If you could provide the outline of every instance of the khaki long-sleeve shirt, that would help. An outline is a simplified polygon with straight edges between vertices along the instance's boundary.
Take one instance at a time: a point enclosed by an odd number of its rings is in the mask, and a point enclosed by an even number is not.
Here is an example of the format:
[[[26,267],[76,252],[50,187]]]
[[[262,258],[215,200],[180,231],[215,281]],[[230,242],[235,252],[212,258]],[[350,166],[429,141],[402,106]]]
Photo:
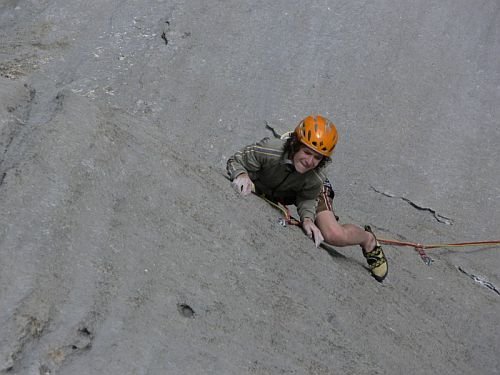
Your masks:
[[[301,219],[310,218],[314,220],[316,212],[317,198],[321,190],[326,177],[324,169],[315,169],[302,174],[298,173],[293,166],[292,162],[284,152],[283,148],[285,140],[265,138],[254,144],[246,146],[228,159],[227,170],[231,180],[243,173],[247,173],[255,185],[258,193],[262,193],[272,200],[283,201],[287,204],[295,204]]]

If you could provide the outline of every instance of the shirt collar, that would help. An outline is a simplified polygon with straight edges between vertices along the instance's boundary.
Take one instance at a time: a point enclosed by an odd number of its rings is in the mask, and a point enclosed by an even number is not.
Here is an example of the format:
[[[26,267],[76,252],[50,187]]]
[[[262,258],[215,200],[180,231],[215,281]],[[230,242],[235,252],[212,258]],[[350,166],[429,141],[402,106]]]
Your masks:
[[[282,164],[286,166],[287,169],[291,171],[295,171],[295,166],[294,168],[293,160],[289,159],[289,155],[283,155],[281,162]]]

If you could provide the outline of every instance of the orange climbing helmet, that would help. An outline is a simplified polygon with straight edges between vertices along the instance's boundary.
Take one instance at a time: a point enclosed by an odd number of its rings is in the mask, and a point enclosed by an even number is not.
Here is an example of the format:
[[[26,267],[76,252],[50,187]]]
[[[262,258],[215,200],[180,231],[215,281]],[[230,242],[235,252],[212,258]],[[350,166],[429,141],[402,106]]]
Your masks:
[[[326,118],[319,115],[311,115],[302,120],[297,126],[295,130],[295,133],[299,141],[310,148],[327,157],[330,157],[338,141],[338,134],[335,125]]]

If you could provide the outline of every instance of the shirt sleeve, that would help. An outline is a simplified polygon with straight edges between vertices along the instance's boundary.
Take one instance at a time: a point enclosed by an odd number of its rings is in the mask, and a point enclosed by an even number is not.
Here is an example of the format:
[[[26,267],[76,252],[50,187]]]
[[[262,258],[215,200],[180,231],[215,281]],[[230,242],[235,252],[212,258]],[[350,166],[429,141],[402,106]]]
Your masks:
[[[227,171],[231,180],[233,180],[239,175],[243,173],[258,172],[262,167],[264,159],[261,155],[260,151],[263,145],[267,144],[268,138],[264,138],[264,139],[254,144],[246,146],[242,149],[237,152],[227,160]]]
[[[298,213],[300,218],[302,222],[305,218],[309,218],[314,221],[315,220],[317,204],[317,198],[320,192],[320,188],[301,192],[297,197],[296,204]]]
[[[318,197],[321,191],[324,181],[326,177],[323,172],[319,171],[319,172],[313,170],[311,178],[309,185],[308,183],[297,196],[296,202],[297,210],[302,221],[306,218],[311,218],[314,222],[316,215],[316,211],[318,203]]]

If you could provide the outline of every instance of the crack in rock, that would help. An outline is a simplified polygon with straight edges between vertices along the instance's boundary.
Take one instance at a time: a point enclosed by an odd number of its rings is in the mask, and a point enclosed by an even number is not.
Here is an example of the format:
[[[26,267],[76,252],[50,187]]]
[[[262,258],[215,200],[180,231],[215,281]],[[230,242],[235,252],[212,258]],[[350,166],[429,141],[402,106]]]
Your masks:
[[[500,295],[500,291],[497,289],[495,285],[484,278],[479,276],[477,276],[464,270],[463,268],[459,266],[458,269],[459,271],[468,276],[473,280],[483,286],[489,289],[490,289],[499,295]]]
[[[170,21],[166,20],[165,19],[162,29],[161,38],[165,42],[165,46],[169,44],[168,36],[170,32]]]
[[[161,35],[161,37],[164,41],[167,46],[168,44],[168,39],[165,32],[164,31]]]
[[[22,138],[25,133],[29,131],[28,120],[29,120],[36,92],[31,86],[25,83],[23,86],[16,85],[3,88],[0,92],[0,101],[2,104],[0,107],[0,116],[2,120],[0,124],[0,186],[3,181],[9,168],[2,167],[8,163],[9,156],[8,152],[11,147],[17,151],[19,149],[13,145],[18,137]]]
[[[281,136],[267,121],[264,122],[266,130],[270,130],[275,138],[280,139],[281,137]]]
[[[392,198],[400,199],[406,202],[418,210],[430,212],[438,222],[443,223],[449,225],[453,225],[453,220],[450,218],[440,214],[435,210],[429,207],[424,207],[419,205],[407,198],[402,196],[398,196],[394,194],[387,192],[381,191],[370,185],[371,189],[376,192],[387,197]]]

